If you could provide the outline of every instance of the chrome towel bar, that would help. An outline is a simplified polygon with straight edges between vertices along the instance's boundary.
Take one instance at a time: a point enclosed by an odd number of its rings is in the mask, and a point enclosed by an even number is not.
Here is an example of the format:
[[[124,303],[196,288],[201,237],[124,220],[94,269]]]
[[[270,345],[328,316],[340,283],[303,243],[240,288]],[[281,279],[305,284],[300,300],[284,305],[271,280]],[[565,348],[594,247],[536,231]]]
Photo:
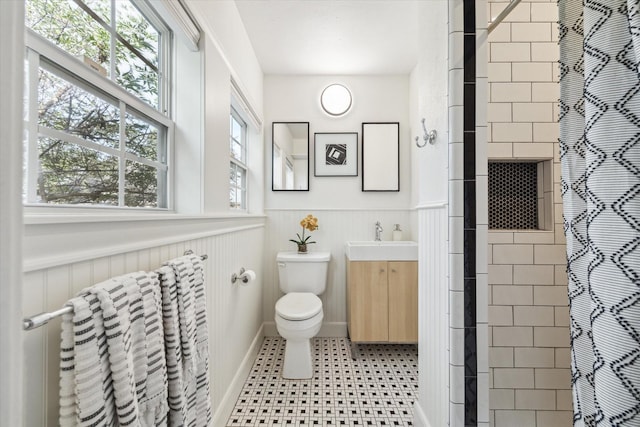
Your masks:
[[[71,306],[66,306],[62,308],[51,312],[45,312],[32,316],[23,319],[23,330],[27,331],[35,329],[41,326],[47,324],[51,320],[60,316],[67,313],[71,313],[73,309]],[[187,250],[183,255],[189,255],[193,254],[193,251]],[[205,254],[200,256],[201,260],[205,260],[209,257]]]

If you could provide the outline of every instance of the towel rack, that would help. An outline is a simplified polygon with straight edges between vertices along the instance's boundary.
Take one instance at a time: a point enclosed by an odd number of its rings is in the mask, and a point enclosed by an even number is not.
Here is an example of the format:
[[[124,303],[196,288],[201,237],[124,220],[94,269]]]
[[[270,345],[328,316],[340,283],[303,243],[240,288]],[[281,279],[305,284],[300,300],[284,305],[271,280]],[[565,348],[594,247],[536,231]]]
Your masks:
[[[73,311],[73,307],[69,306],[64,306],[66,307],[50,312],[45,312],[32,316],[23,319],[23,331],[32,330],[37,328],[46,324],[51,320],[67,313],[71,313]],[[193,254],[193,250],[188,250],[184,252],[184,255],[189,255]],[[200,256],[200,260],[206,260],[209,256],[205,254]]]

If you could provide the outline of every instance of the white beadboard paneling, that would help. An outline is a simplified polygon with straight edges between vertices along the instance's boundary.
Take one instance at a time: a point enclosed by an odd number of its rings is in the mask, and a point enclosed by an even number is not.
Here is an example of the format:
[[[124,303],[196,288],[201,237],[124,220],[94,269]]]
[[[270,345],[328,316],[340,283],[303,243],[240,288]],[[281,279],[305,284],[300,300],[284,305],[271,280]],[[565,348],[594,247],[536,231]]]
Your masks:
[[[264,227],[239,228],[234,226],[226,231],[220,228],[213,234],[204,229],[202,233],[205,237],[192,239],[120,253],[32,271],[25,274],[23,311],[26,316],[57,309],[82,289],[110,277],[141,270],[153,270],[161,266],[164,261],[180,256],[189,248],[197,254],[207,254],[208,258],[204,263],[209,321],[210,367],[212,404],[216,419],[225,419],[231,410],[232,406],[228,408],[221,407],[221,403],[228,401],[235,402],[236,396],[228,396],[231,385],[245,358],[261,330],[263,318],[262,308],[264,272],[263,265]],[[45,326],[24,333],[25,367],[29,374],[24,378],[25,400],[25,425],[56,426],[58,417],[58,398],[60,319],[55,319]],[[247,287],[231,285],[230,276],[242,266],[256,271],[258,278]],[[176,230],[169,230],[176,236],[180,233]]]
[[[447,243],[448,235],[448,220],[447,205],[437,207],[418,210],[419,231],[419,287],[419,389],[418,404],[432,426],[446,425],[449,413],[449,395],[446,391],[449,386],[449,323],[448,255]]]

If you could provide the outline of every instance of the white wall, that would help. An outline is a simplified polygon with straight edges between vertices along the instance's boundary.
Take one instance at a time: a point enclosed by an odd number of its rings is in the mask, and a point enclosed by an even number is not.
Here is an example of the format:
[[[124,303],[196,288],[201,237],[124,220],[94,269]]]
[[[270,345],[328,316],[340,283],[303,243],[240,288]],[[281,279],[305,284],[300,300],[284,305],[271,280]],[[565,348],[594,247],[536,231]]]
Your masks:
[[[22,393],[23,351],[21,344],[21,304],[23,296],[21,278],[22,252],[22,203],[21,199],[22,181],[22,142],[23,126],[22,119],[24,34],[22,23],[24,19],[24,2],[0,2],[0,49],[3,53],[3,59],[0,63],[0,126],[2,133],[0,141],[0,201],[0,291],[3,295],[0,299],[0,365],[5,367],[0,374],[0,426],[22,426],[22,404],[25,400]]]
[[[374,222],[380,221],[384,229],[383,240],[390,240],[393,224],[400,223],[406,240],[416,238],[415,226],[410,204],[411,194],[411,146],[409,126],[409,76],[284,76],[268,75],[264,80],[265,124],[265,167],[268,182],[271,178],[271,121],[310,121],[310,191],[297,192],[283,191],[266,191],[265,203],[268,224],[264,263],[266,272],[264,306],[265,333],[276,334],[273,321],[275,303],[280,296],[275,258],[278,251],[295,250],[295,245],[288,241],[301,231],[299,221],[310,212],[319,219],[319,229],[312,234],[317,243],[311,246],[311,251],[331,251],[328,289],[322,297],[325,316],[321,336],[346,336],[346,279],[344,255],[344,244],[350,240],[374,240]],[[358,177],[314,177],[314,150],[313,133],[318,132],[358,132],[358,159],[362,149],[361,130],[362,122],[400,122],[400,192],[361,192],[361,164],[358,165]],[[331,117],[322,111],[319,100],[322,90],[328,85],[337,82],[344,84],[351,90],[354,99],[352,110],[343,117]]]
[[[310,121],[310,192],[266,192],[265,197],[265,209],[361,208],[406,208],[410,207],[411,183],[411,145],[409,125],[409,76],[287,76],[266,75],[264,83],[265,130],[264,134],[265,152],[265,166],[267,181],[271,181],[271,121]],[[358,158],[361,154],[361,122],[400,122],[400,192],[361,192],[361,164],[359,164],[357,177],[314,177],[313,134],[317,132],[358,132]],[[351,90],[353,97],[353,109],[343,117],[333,118],[322,111],[319,100],[322,90],[328,85],[337,82],[343,83]],[[270,189],[270,182],[265,183]]]

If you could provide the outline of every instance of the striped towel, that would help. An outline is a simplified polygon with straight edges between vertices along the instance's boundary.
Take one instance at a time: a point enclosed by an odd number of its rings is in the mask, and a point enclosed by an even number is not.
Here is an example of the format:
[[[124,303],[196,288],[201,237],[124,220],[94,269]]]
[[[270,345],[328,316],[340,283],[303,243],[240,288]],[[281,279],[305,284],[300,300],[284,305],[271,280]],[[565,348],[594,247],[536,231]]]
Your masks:
[[[163,306],[163,318],[165,333],[165,342],[169,388],[169,405],[171,409],[169,420],[169,426],[208,426],[211,420],[211,411],[208,362],[208,331],[206,311],[206,303],[202,262],[198,256],[189,255],[168,261],[167,265],[158,270],[161,282]]]
[[[63,317],[61,342],[60,425],[65,426],[129,425],[134,426],[165,426],[168,413],[166,363],[164,355],[164,338],[161,316],[161,298],[158,278],[155,273],[138,272],[108,280],[85,290],[68,303],[74,307],[74,313]]]

